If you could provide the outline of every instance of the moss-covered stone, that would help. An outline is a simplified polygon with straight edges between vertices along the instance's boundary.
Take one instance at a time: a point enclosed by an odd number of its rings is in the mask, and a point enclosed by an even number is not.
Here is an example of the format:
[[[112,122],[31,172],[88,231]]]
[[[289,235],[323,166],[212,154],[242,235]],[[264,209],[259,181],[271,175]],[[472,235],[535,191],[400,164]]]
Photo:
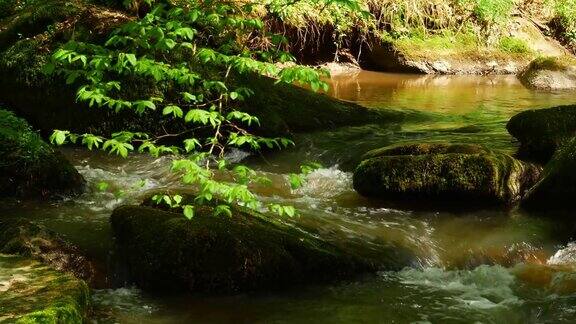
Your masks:
[[[431,143],[414,143],[410,144],[403,144],[385,147],[373,150],[368,152],[362,156],[362,160],[383,156],[410,155],[441,154],[457,153],[470,154],[477,154],[490,152],[484,147],[479,145],[469,144]]]
[[[550,162],[545,167],[541,179],[528,193],[522,204],[523,208],[537,210],[561,209],[574,206],[574,197],[576,197],[576,138],[573,138],[563,146],[557,150]]]
[[[195,292],[225,293],[243,291],[280,288],[295,284],[324,282],[350,277],[364,272],[392,268],[391,264],[384,264],[373,259],[356,256],[306,232],[251,212],[234,208],[232,217],[223,216],[215,217],[211,207],[199,207],[193,219],[188,221],[181,213],[173,213],[146,206],[126,206],[115,209],[111,220],[117,243],[125,257],[132,278],[141,288],[155,290],[187,290]],[[394,265],[395,269],[409,264]]]
[[[529,88],[541,90],[572,90],[576,89],[576,58],[572,56],[562,56],[560,57],[541,57],[537,58],[529,64],[527,68],[522,71],[519,76],[520,81],[527,87]]]
[[[408,117],[409,113],[399,111],[383,109],[370,109],[353,103],[335,99],[324,94],[319,94],[303,88],[288,84],[275,84],[275,80],[265,77],[253,76],[249,78],[240,78],[242,84],[246,85],[254,91],[254,95],[248,98],[241,109],[258,117],[261,123],[260,127],[254,131],[273,136],[280,134],[315,131],[325,129],[329,129],[341,126],[358,125],[372,123],[379,123],[398,122]]]
[[[7,219],[3,217],[0,221],[0,253],[11,254],[15,254],[35,259],[51,266],[57,270],[69,272],[84,280],[91,280],[94,275],[94,269],[91,263],[82,254],[78,248],[66,241],[58,234],[42,226],[34,224],[26,220],[13,218]]]
[[[89,290],[86,284],[82,281],[69,274],[65,274],[54,270],[36,261],[20,257],[0,254],[0,321],[20,323],[65,323],[78,324],[82,323],[89,309]]]
[[[84,180],[74,167],[59,153],[41,139],[30,127],[25,121],[4,110],[0,110],[0,196],[33,196],[66,195],[80,192],[83,188]]]
[[[520,199],[526,190],[538,179],[540,168],[534,165],[521,162],[506,154],[489,151],[479,146],[461,145],[450,147],[443,144],[428,144],[424,145],[413,145],[383,149],[378,152],[371,152],[372,157],[361,162],[354,172],[354,189],[363,196],[395,200],[409,200],[467,202],[482,204],[510,205]]]
[[[522,112],[512,117],[507,125],[507,131],[521,143],[517,154],[520,159],[528,160],[538,162],[544,164],[550,160],[557,148],[571,138],[576,134],[576,106],[570,105],[544,109],[530,110]]]

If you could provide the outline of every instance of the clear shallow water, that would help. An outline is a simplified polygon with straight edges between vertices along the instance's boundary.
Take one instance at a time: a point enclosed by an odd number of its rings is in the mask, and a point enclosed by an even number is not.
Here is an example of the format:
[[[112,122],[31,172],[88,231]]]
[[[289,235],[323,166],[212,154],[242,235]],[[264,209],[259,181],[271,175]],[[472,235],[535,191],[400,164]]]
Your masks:
[[[114,275],[114,265],[108,267],[110,273],[94,292],[95,323],[311,323],[404,323],[409,322],[460,323],[481,322],[485,323],[576,322],[576,248],[571,245],[562,250],[572,239],[573,229],[548,218],[532,217],[519,210],[480,210],[422,209],[415,206],[398,206],[361,198],[352,189],[350,168],[360,155],[371,149],[391,144],[414,141],[441,141],[479,143],[512,152],[516,146],[504,128],[509,117],[521,110],[573,103],[576,99],[568,93],[549,94],[533,92],[524,88],[512,77],[409,76],[363,72],[357,75],[338,76],[334,78],[332,94],[343,99],[355,101],[374,108],[414,109],[426,112],[426,117],[395,124],[352,127],[298,136],[296,149],[264,157],[250,157],[246,161],[275,180],[273,187],[254,188],[265,199],[289,203],[298,207],[302,215],[290,222],[345,247],[360,242],[377,247],[393,244],[413,251],[419,257],[414,267],[397,272],[386,272],[352,281],[325,286],[296,287],[291,291],[269,294],[250,294],[226,297],[184,296],[151,296],[130,286],[122,275]],[[169,158],[155,159],[143,156],[124,161],[102,154],[76,150],[65,150],[89,182],[90,190],[78,199],[56,203],[7,201],[0,209],[4,217],[27,217],[61,232],[102,263],[110,265],[112,242],[108,218],[115,206],[138,201],[156,188],[181,186],[169,170]],[[313,173],[304,187],[296,191],[290,191],[286,176],[306,160],[321,160],[326,167]],[[106,191],[96,190],[102,180],[110,185]]]

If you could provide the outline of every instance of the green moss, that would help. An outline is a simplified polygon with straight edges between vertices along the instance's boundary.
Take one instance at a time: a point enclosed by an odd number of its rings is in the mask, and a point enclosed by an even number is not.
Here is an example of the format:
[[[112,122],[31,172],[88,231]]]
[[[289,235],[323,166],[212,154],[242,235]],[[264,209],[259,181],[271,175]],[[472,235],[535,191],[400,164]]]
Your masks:
[[[504,37],[500,39],[498,46],[500,50],[506,53],[517,54],[527,54],[532,52],[530,48],[527,43],[523,40],[515,37]]]
[[[29,221],[18,218],[0,218],[0,253],[11,254],[15,254],[35,259],[43,262],[58,270],[72,273],[77,277],[85,280],[89,280],[93,279],[94,271],[92,264],[82,255],[78,248],[66,241],[58,234],[42,226],[34,224]]]
[[[282,288],[294,284],[313,282],[323,282],[352,276],[364,272],[384,268],[381,264],[346,253],[335,246],[305,232],[281,223],[272,221],[252,212],[235,209],[232,217],[215,217],[210,207],[199,207],[194,218],[189,221],[180,214],[163,211],[149,207],[127,206],[115,210],[111,218],[116,239],[126,258],[132,278],[142,288],[156,290],[187,290],[195,292],[225,293],[235,291]]]
[[[541,70],[558,71],[562,71],[572,66],[576,66],[576,58],[571,56],[555,57],[549,57],[541,56],[532,61],[527,69],[534,71]]]
[[[70,275],[55,271],[34,261],[14,256],[0,255],[0,281],[5,289],[0,296],[0,317],[18,323],[82,323],[89,308],[89,290],[86,284]]]
[[[481,41],[479,37],[472,32],[458,33],[454,33],[449,30],[445,30],[437,34],[431,34],[420,29],[416,29],[407,35],[399,38],[392,40],[392,44],[402,53],[408,57],[415,59],[419,58],[421,59],[438,57],[439,55],[450,56],[459,56],[463,57],[472,56],[477,56],[481,46]]]
[[[401,144],[401,145],[385,147],[373,150],[363,155],[362,160],[383,156],[410,155],[441,154],[454,153],[474,154],[485,153],[489,151],[484,147],[479,145],[469,144],[432,143],[415,143],[411,144]]]
[[[480,147],[467,145],[460,145],[453,148],[440,144],[435,146],[412,145],[404,148],[398,147],[383,150],[360,163],[354,174],[354,187],[361,195],[393,200],[405,200],[418,198],[422,200],[457,201],[473,202],[479,204],[498,204],[509,205],[520,199],[522,195],[535,181],[539,173],[539,168],[525,164],[505,154],[486,151]]]
[[[567,143],[557,150],[549,163],[545,166],[541,180],[532,188],[523,202],[522,206],[528,209],[540,210],[563,209],[573,206],[576,193],[576,138],[572,137]]]
[[[556,149],[573,136],[576,132],[576,106],[563,106],[546,109],[541,109],[525,111],[513,116],[507,124],[507,129],[509,133],[517,139],[520,143],[518,154],[519,158],[538,162],[544,164],[550,160]]]
[[[66,161],[62,155],[55,151],[40,138],[38,134],[32,131],[25,121],[16,117],[12,113],[0,109],[0,195],[9,196],[42,196],[50,194],[67,194],[77,192],[81,190],[84,182],[82,178],[70,163]]]

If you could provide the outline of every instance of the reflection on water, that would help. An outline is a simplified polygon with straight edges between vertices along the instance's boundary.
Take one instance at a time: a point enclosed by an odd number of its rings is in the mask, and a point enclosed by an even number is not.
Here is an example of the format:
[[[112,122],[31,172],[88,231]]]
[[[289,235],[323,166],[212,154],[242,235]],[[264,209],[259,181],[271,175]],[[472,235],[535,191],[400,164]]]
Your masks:
[[[574,102],[574,95],[569,92],[560,92],[556,93],[532,91],[524,87],[514,75],[495,75],[485,76],[463,75],[459,76],[437,75],[415,75],[384,73],[365,71],[359,71],[353,74],[337,75],[331,79],[330,94],[341,99],[357,102],[370,107],[389,107],[421,110],[433,112],[464,115],[482,110],[496,108],[507,115],[521,110],[554,106]]]
[[[572,103],[569,95],[536,93],[523,88],[513,76],[498,76],[412,76],[363,72],[353,76],[337,76],[333,81],[333,94],[338,97],[359,102],[371,107],[424,110],[432,113],[423,118],[392,124],[350,127],[297,136],[297,148],[265,157],[250,157],[245,161],[275,181],[273,187],[254,187],[255,191],[265,200],[293,204],[300,210],[301,216],[286,221],[345,248],[361,244],[380,250],[392,245],[412,251],[417,257],[414,267],[397,272],[385,272],[350,282],[318,287],[299,287],[289,292],[225,297],[174,296],[151,296],[134,288],[114,286],[94,292],[96,323],[311,323],[407,323],[487,322],[491,323],[572,322],[576,319],[576,253],[573,244],[559,250],[568,240],[571,229],[547,218],[531,217],[518,210],[440,211],[396,206],[359,197],[353,190],[351,169],[362,154],[373,148],[410,141],[437,141],[479,143],[513,152],[514,144],[504,128],[506,120],[516,112],[524,109]],[[65,153],[75,163],[88,182],[89,190],[78,199],[54,203],[6,201],[0,208],[3,217],[27,217],[63,233],[95,259],[108,263],[112,240],[108,219],[111,212],[118,205],[137,202],[156,188],[181,187],[179,179],[169,172],[170,159],[137,156],[129,160],[121,160],[104,154],[68,149]],[[295,171],[303,161],[320,160],[326,167],[312,173],[303,188],[292,191],[287,180],[287,173]],[[246,158],[247,153],[235,151],[233,157],[238,160]],[[102,190],[101,182],[109,184]]]

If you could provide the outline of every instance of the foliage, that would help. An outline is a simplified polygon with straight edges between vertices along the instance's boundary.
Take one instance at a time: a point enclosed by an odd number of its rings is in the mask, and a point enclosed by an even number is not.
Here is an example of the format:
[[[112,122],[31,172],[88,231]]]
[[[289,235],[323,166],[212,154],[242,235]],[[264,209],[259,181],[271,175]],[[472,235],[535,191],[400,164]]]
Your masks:
[[[495,24],[500,24],[508,21],[511,15],[512,11],[516,6],[517,0],[461,0],[463,3],[472,2],[473,7],[472,11],[475,17],[483,24],[487,27],[491,26]]]
[[[325,71],[300,66],[278,67],[277,62],[284,63],[294,61],[290,54],[279,49],[286,40],[282,36],[268,33],[262,21],[253,16],[253,5],[222,1],[188,1],[178,6],[159,3],[141,19],[126,24],[114,32],[104,45],[71,41],[55,52],[51,63],[46,65],[44,72],[62,74],[69,85],[80,84],[76,100],[87,102],[89,106],[119,112],[130,109],[140,115],[155,114],[167,116],[185,125],[187,129],[183,133],[155,135],[122,131],[111,134],[74,134],[65,130],[55,130],[50,139],[55,144],[80,143],[91,149],[100,149],[124,157],[133,152],[147,153],[153,156],[168,154],[176,156],[172,164],[172,170],[182,175],[182,181],[198,189],[195,203],[200,205],[217,200],[225,203],[215,208],[217,214],[227,214],[229,204],[240,204],[254,210],[267,209],[281,215],[294,215],[292,206],[264,205],[249,188],[250,184],[270,182],[245,165],[231,165],[226,158],[226,153],[231,147],[252,150],[285,148],[295,144],[287,138],[267,138],[253,135],[249,130],[259,125],[258,118],[240,110],[240,103],[252,94],[252,90],[235,82],[235,75],[260,75],[273,76],[280,82],[308,84],[313,90],[326,90],[327,84],[320,80]],[[142,97],[124,91],[129,79],[153,81],[163,92],[156,96]],[[187,218],[193,218],[194,205],[181,205],[177,196],[157,199],[175,208],[181,208]],[[165,144],[168,139],[173,143],[184,136],[180,145]],[[233,181],[224,181],[217,178],[227,176]]]
[[[576,47],[576,0],[551,0],[553,3],[555,15],[559,21],[563,30],[563,34],[566,39],[572,46]]]

